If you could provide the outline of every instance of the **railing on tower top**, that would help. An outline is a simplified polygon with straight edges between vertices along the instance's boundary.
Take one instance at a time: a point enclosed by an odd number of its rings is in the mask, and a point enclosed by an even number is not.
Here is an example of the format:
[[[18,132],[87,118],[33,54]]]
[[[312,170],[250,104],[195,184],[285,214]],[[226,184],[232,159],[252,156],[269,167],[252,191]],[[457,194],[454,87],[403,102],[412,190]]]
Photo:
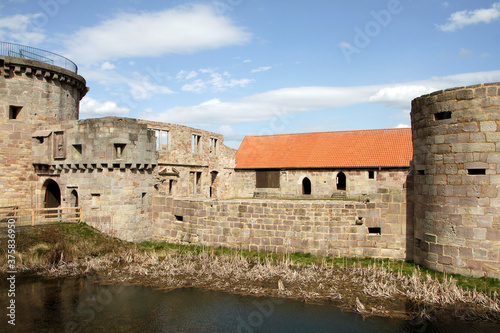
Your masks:
[[[0,55],[15,57],[33,60],[56,66],[63,68],[76,73],[78,69],[76,64],[70,60],[60,55],[47,51],[32,47],[16,44],[5,42],[0,42]]]

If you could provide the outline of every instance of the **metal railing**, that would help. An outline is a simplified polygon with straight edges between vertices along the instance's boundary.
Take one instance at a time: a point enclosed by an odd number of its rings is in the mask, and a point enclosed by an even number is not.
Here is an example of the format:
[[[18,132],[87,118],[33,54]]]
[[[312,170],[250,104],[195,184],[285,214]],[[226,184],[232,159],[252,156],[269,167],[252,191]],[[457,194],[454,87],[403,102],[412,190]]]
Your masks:
[[[9,219],[16,219],[16,225],[23,226],[31,225],[32,226],[36,225],[63,222],[82,223],[82,207],[70,207],[48,208],[31,209],[29,208],[20,208],[17,206],[8,206],[6,207],[0,207],[0,226],[6,225]]]
[[[60,67],[66,69],[75,73],[76,75],[78,69],[77,65],[70,60],[58,54],[36,48],[22,45],[5,42],[0,42],[0,55],[21,58],[26,59],[33,60]]]

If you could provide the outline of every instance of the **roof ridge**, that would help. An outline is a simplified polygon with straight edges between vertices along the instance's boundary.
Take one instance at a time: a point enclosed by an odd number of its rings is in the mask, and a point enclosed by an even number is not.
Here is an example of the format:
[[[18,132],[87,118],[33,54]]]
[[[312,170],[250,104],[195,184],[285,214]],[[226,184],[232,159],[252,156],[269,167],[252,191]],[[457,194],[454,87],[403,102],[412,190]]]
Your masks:
[[[396,131],[411,130],[410,126],[403,128],[394,128],[372,129],[351,130],[331,131],[309,132],[287,133],[276,134],[260,135],[248,135],[244,137],[263,137],[284,136],[294,136],[306,134],[316,134],[337,133],[358,132],[366,132],[373,131],[371,132],[390,131]]]

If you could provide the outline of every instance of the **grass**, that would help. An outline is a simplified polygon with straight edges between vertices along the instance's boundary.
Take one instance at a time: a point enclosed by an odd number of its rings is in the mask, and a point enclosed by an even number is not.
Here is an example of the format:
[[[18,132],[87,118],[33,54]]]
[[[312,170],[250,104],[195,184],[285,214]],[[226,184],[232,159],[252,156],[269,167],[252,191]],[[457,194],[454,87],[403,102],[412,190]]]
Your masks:
[[[376,266],[397,274],[412,276],[417,269],[424,276],[428,275],[442,282],[452,277],[458,286],[471,290],[476,290],[489,294],[500,293],[500,280],[492,278],[478,278],[447,274],[422,267],[418,265],[400,260],[363,258],[329,257],[314,256],[309,253],[290,253],[286,254],[278,253],[249,251],[240,249],[232,249],[221,247],[212,247],[174,244],[157,241],[149,241],[138,243],[125,242],[103,234],[97,230],[85,224],[60,223],[44,226],[18,228],[16,235],[16,249],[18,257],[18,263],[23,265],[46,264],[54,265],[62,261],[66,262],[78,259],[104,256],[110,253],[124,253],[128,251],[133,251],[144,254],[153,253],[164,256],[170,254],[192,254],[197,255],[205,253],[216,256],[241,256],[251,262],[268,262],[272,264],[279,264],[285,262],[298,266],[305,267],[315,266],[320,267],[324,266],[341,269],[356,267],[361,268]],[[6,246],[1,246],[0,251],[0,267],[6,267]],[[7,235],[0,230],[0,240]]]

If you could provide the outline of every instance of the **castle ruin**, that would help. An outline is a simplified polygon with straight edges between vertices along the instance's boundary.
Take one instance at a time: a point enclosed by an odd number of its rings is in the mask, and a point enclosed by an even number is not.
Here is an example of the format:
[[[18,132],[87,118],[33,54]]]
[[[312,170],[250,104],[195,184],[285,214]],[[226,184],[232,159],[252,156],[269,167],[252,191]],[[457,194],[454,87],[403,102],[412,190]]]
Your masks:
[[[280,165],[243,165],[240,152],[224,145],[224,137],[218,134],[180,125],[117,117],[109,117],[79,120],[79,102],[87,92],[85,79],[77,74],[76,66],[69,60],[49,52],[6,43],[1,44],[9,49],[0,56],[0,207],[14,205],[25,208],[82,207],[85,222],[108,234],[130,241],[157,240],[280,252],[306,252],[318,255],[386,258],[412,260],[427,267],[450,273],[500,278],[500,83],[488,83],[440,91],[417,98],[412,103],[412,132],[394,132],[409,138],[410,157],[399,165],[331,165],[309,168]],[[305,197],[317,200],[282,200]],[[341,200],[322,200],[334,196]]]

